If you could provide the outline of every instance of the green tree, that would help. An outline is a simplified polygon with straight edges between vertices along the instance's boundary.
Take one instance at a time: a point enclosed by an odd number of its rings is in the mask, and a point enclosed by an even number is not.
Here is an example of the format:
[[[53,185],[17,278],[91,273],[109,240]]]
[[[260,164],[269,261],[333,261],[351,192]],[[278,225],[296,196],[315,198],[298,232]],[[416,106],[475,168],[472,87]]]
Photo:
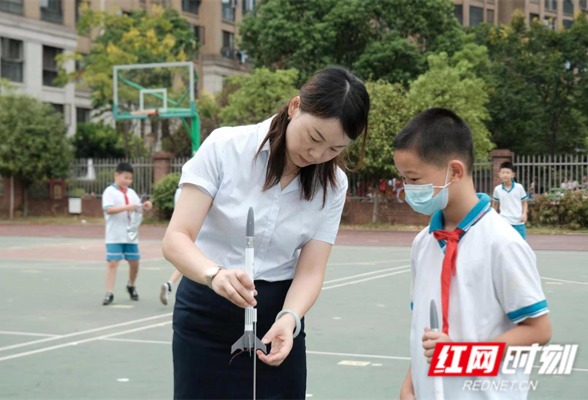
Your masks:
[[[276,113],[280,106],[298,94],[295,84],[298,77],[298,71],[294,69],[272,72],[265,68],[255,69],[251,75],[240,75],[227,78],[229,85],[235,85],[239,88],[233,93],[229,95],[229,101],[227,106],[221,109],[219,116],[224,126],[234,126],[258,123]]]
[[[72,140],[72,145],[74,146],[76,158],[121,158],[125,156],[124,147],[119,146],[119,139],[115,129],[102,123],[86,123],[77,125],[76,132]]]
[[[161,216],[166,219],[171,219],[175,205],[174,204],[175,193],[178,187],[180,179],[180,173],[173,173],[167,175],[153,186],[153,204],[158,210]]]
[[[394,151],[392,144],[396,135],[402,128],[414,115],[412,107],[407,100],[407,90],[401,85],[380,81],[378,82],[370,82],[366,84],[370,99],[369,127],[364,162],[358,173],[369,178],[381,178],[392,177],[396,172],[393,159]],[[352,143],[347,150],[347,155],[351,161],[349,166],[353,168],[353,162],[360,158],[362,143],[362,137]]]
[[[66,137],[66,129],[62,115],[54,111],[52,107],[28,95],[20,94],[8,90],[0,94],[0,175],[13,179],[18,179],[25,187],[25,196],[24,215],[27,216],[27,205],[26,188],[33,183],[47,179],[65,178],[68,176],[73,154],[70,143]],[[13,203],[11,199],[10,218],[14,215]]]
[[[490,72],[485,78],[489,88],[490,101],[488,108],[491,115],[488,125],[494,142],[501,148],[508,148],[521,154],[568,153],[586,150],[588,134],[586,110],[588,106],[588,52],[588,23],[583,15],[577,16],[570,30],[552,30],[535,20],[529,26],[524,23],[524,14],[515,13],[511,24],[499,27],[481,26],[475,31],[478,42],[488,47],[491,63]]]
[[[448,55],[442,52],[438,55],[432,55],[428,56],[429,70],[415,81],[410,84],[410,90],[408,96],[408,102],[414,109],[416,114],[430,107],[440,107],[450,109],[466,121],[472,132],[474,144],[475,157],[479,160],[486,160],[493,145],[490,139],[490,134],[485,124],[490,117],[486,107],[488,101],[488,95],[485,90],[486,84],[484,80],[475,76],[473,72],[474,66],[464,59],[458,62],[456,66],[451,65]]]
[[[418,1],[390,0],[367,1],[361,0],[316,0],[310,1],[288,0],[266,0],[259,5],[255,14],[250,14],[244,19],[240,31],[242,39],[241,47],[253,57],[257,67],[268,67],[272,69],[297,68],[300,72],[299,83],[305,82],[314,72],[331,64],[337,64],[351,68],[361,61],[361,71],[374,79],[394,79],[418,75],[419,64],[401,63],[383,68],[383,63],[389,60],[399,60],[403,54],[410,58],[415,58],[414,46],[399,44],[400,39],[413,41],[422,53],[443,50],[452,53],[461,47],[465,34],[453,14],[453,3],[448,0],[422,0]],[[390,73],[389,69],[403,69],[398,75]],[[375,69],[370,68],[369,59],[376,60]],[[394,57],[387,53],[392,50]],[[367,55],[361,58],[367,50]]]
[[[383,80],[394,83],[399,82],[406,85],[410,81],[415,79],[420,74],[424,72],[426,67],[425,57],[415,42],[409,41],[401,37],[398,33],[393,31],[386,35],[382,41],[374,41],[369,44],[359,58],[353,65],[353,69],[355,73],[367,80]]]
[[[186,61],[192,59],[199,47],[192,26],[173,9],[166,10],[154,4],[150,13],[143,11],[133,11],[129,14],[111,13],[96,11],[84,6],[77,28],[80,35],[87,35],[94,31],[100,30],[102,34],[94,36],[92,50],[85,56],[79,53],[61,55],[59,59],[62,63],[72,58],[76,59],[84,66],[82,70],[69,73],[60,70],[60,79],[66,82],[80,79],[91,88],[93,105],[95,108],[110,107],[113,101],[113,79],[112,72],[115,65]]]

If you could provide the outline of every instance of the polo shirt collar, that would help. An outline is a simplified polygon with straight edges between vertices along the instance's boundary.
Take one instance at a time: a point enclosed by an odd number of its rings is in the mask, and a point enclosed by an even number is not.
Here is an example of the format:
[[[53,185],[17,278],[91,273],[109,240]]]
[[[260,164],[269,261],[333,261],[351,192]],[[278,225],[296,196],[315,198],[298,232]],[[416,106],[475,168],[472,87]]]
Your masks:
[[[458,224],[457,228],[463,230],[464,234],[482,218],[489,211],[491,206],[490,201],[490,197],[484,193],[478,193],[477,195],[479,199],[478,203],[474,206],[461,222]],[[443,230],[444,216],[441,209],[433,214],[429,227],[429,233],[432,234],[433,232]],[[446,247],[444,241],[438,241],[442,248]]]

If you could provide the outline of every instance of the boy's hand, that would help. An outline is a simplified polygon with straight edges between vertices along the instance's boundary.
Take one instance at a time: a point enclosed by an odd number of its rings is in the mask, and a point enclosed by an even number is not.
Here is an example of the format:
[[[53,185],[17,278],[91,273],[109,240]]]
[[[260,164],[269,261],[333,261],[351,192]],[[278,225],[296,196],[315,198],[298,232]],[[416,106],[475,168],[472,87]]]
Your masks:
[[[137,210],[138,206],[137,204],[130,204],[126,206],[126,210],[131,212]]]
[[[527,215],[527,213],[523,213],[523,214],[521,218],[521,222],[526,223],[528,218]]]
[[[147,211],[151,210],[153,207],[152,203],[150,201],[147,201],[143,202],[143,208]]]
[[[429,364],[431,363],[435,348],[436,343],[449,342],[453,342],[449,337],[449,336],[444,333],[431,331],[429,328],[425,328],[425,333],[422,338],[422,345],[425,350],[424,354]]]

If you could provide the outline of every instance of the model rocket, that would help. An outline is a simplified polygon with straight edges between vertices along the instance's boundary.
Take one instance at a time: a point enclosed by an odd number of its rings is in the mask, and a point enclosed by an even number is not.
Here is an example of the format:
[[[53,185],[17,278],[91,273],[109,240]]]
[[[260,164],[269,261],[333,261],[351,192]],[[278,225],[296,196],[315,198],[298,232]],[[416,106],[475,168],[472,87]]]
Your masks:
[[[255,354],[256,350],[260,350],[265,354],[267,354],[267,348],[256,335],[257,315],[257,309],[252,306],[248,306],[245,310],[245,324],[244,335],[233,344],[231,351],[232,354],[239,350],[243,351],[248,350],[250,354]],[[245,270],[251,280],[254,281],[254,276],[253,272],[254,264],[254,249],[255,245],[254,232],[254,213],[252,208],[249,208],[247,220],[246,231],[245,267]],[[253,291],[250,292],[253,296]]]
[[[439,332],[439,321],[435,301],[431,299],[430,306],[430,329],[435,332]],[[434,376],[434,382],[435,400],[444,400],[444,393],[443,382],[442,377],[438,376]]]

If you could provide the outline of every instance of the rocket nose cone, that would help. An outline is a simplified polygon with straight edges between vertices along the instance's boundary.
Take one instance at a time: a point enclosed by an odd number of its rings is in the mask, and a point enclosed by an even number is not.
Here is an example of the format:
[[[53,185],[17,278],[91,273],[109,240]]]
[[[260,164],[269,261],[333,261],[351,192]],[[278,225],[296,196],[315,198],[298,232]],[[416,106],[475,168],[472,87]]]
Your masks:
[[[430,329],[432,330],[439,329],[438,315],[437,312],[436,305],[434,300],[431,300],[430,305]]]
[[[254,213],[253,208],[249,208],[247,220],[246,232],[246,236],[249,237],[254,237]]]

